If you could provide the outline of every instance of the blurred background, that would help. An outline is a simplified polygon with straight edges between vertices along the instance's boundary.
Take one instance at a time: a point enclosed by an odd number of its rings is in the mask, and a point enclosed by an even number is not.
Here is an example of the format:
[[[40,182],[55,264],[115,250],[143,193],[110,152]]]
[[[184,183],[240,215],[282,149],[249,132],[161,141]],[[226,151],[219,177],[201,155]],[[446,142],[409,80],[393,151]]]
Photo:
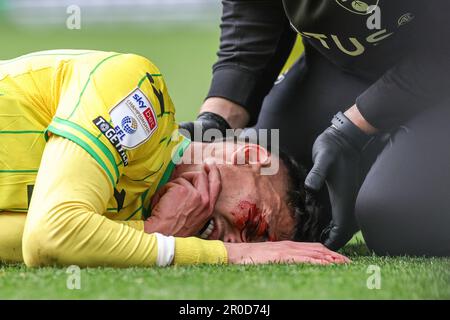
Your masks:
[[[147,57],[160,68],[168,85],[169,92],[176,106],[178,121],[190,120],[194,118],[208,90],[211,74],[211,67],[215,60],[219,42],[221,6],[220,0],[0,0],[0,61],[31,52],[43,50],[68,48],[73,49],[93,49],[136,53]],[[79,19],[73,18],[79,12]]]
[[[66,48],[106,50],[141,54],[155,63],[161,70],[168,85],[169,91],[177,109],[177,121],[187,120],[194,117],[207,92],[211,75],[211,67],[215,60],[219,37],[219,23],[221,11],[220,1],[215,0],[51,0],[0,0],[0,61],[35,51]],[[80,29],[68,29],[67,22],[72,26],[73,4],[80,8]]]

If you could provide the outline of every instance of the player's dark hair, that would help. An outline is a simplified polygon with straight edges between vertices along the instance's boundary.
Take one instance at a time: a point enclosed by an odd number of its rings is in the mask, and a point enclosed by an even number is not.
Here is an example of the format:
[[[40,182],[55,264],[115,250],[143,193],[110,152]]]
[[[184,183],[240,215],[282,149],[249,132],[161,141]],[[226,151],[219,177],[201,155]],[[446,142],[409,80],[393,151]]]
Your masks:
[[[293,213],[296,225],[294,235],[292,240],[302,242],[319,242],[322,231],[329,222],[329,217],[326,213],[325,206],[321,204],[318,198],[306,190],[305,191],[304,182],[307,174],[307,170],[296,162],[293,157],[290,156],[285,152],[281,150],[278,153],[279,158],[283,163],[287,170],[288,180],[288,187],[287,196],[288,205]]]

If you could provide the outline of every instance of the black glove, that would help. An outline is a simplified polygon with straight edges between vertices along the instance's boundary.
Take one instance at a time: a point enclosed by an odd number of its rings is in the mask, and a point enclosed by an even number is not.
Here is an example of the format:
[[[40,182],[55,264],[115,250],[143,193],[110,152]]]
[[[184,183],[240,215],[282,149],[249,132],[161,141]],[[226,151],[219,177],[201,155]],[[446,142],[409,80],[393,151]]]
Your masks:
[[[358,229],[358,225],[354,213],[354,208],[357,195],[360,187],[361,159],[361,152],[366,145],[371,140],[371,136],[367,135],[355,125],[343,114],[340,112],[332,119],[332,126],[326,129],[316,140],[313,146],[313,159],[314,165],[305,180],[305,189],[315,192],[318,192],[326,181],[329,193],[332,211],[332,220],[328,228],[323,231],[321,239],[325,246],[333,250],[339,249],[347,243]]]
[[[231,128],[227,121],[221,116],[211,112],[204,112],[199,114],[196,121],[192,122],[184,122],[180,123],[180,132],[188,138],[194,141],[205,142],[212,142],[203,134],[209,129],[218,129],[224,138],[227,130]]]

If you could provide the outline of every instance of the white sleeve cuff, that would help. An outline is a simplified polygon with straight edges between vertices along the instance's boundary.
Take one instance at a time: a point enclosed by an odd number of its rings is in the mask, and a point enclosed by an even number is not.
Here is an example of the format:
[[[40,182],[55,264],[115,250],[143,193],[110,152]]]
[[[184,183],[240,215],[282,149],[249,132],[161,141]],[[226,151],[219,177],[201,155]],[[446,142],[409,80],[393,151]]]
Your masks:
[[[163,267],[167,266],[171,264],[174,258],[175,250],[175,238],[172,236],[165,236],[159,233],[154,233],[157,239],[157,244],[158,252],[156,262],[157,266],[162,267]]]

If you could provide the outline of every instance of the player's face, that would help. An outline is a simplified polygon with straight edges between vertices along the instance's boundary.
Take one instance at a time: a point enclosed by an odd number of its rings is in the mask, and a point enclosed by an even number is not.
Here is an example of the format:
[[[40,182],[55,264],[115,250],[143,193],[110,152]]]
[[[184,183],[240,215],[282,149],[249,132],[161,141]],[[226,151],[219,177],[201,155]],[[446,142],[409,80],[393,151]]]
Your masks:
[[[210,222],[213,227],[203,233],[202,238],[213,240],[222,240],[226,242],[251,242],[274,241],[291,239],[295,224],[294,219],[286,201],[288,180],[287,172],[284,166],[280,164],[277,171],[270,175],[262,175],[261,170],[279,159],[257,146],[248,146],[230,145],[225,147],[235,149],[227,157],[227,164],[218,164],[221,178],[221,192],[217,201],[213,217]]]

